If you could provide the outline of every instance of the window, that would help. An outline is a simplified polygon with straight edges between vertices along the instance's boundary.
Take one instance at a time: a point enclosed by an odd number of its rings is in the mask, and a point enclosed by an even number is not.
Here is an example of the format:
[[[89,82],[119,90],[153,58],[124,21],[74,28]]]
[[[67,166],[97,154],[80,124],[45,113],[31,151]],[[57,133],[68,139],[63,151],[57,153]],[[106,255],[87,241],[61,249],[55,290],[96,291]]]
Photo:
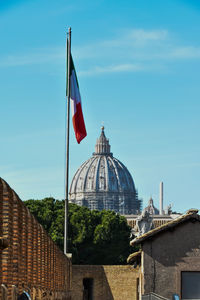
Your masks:
[[[200,299],[200,272],[182,272],[181,275],[181,283],[182,295],[182,299]]]

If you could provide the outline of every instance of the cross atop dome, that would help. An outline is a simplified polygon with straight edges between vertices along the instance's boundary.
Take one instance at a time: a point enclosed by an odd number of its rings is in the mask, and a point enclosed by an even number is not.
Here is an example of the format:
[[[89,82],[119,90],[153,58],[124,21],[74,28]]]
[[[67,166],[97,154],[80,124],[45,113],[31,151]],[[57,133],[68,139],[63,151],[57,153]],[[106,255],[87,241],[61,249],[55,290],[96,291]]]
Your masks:
[[[109,139],[107,139],[105,135],[104,130],[105,127],[103,125],[101,128],[101,134],[99,138],[96,143],[95,147],[95,151],[94,156],[95,154],[99,155],[100,154],[105,155],[112,155],[111,151],[110,153],[110,148]]]

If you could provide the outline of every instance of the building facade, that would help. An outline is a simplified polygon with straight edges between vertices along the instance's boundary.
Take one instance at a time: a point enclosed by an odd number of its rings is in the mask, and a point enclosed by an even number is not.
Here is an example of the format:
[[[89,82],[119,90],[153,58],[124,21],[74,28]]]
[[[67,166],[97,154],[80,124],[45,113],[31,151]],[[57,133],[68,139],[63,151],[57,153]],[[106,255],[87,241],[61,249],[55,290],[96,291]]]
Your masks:
[[[140,296],[147,294],[154,293],[166,298],[171,299],[174,294],[178,295],[180,299],[200,299],[200,234],[200,217],[198,214],[198,210],[191,209],[185,214],[138,237],[131,241],[131,246],[140,245],[141,250],[129,256],[128,262],[134,264],[134,266],[140,267],[139,284]]]
[[[108,210],[112,210],[118,213],[130,215],[139,213],[141,208],[141,200],[138,199],[138,195],[131,175],[126,167],[117,159],[113,155],[110,151],[110,146],[109,141],[106,137],[104,131],[104,127],[102,127],[101,134],[95,146],[95,151],[90,159],[83,163],[77,171],[74,176],[71,183],[69,195],[69,199],[71,203],[75,203],[81,206],[85,206],[92,210],[94,209],[101,210],[105,209]]]

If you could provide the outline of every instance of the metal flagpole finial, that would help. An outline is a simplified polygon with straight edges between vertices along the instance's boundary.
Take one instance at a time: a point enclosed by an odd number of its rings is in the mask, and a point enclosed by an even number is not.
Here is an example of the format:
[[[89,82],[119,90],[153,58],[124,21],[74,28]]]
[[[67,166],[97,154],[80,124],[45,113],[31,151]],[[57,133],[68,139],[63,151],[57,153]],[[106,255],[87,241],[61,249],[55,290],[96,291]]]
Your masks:
[[[70,36],[72,29],[71,31],[71,27],[69,27],[67,31],[67,35],[69,38],[69,34]]]

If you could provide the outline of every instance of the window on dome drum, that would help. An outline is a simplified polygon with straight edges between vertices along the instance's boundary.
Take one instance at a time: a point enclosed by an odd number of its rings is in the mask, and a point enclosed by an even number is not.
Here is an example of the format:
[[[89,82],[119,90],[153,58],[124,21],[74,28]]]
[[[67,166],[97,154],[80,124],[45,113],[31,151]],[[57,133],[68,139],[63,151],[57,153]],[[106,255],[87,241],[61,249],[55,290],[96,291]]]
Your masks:
[[[196,272],[190,271],[192,272],[181,272],[181,298],[184,299],[200,299],[200,272]]]
[[[84,278],[83,281],[83,300],[93,300],[93,285],[94,281],[93,278]]]

